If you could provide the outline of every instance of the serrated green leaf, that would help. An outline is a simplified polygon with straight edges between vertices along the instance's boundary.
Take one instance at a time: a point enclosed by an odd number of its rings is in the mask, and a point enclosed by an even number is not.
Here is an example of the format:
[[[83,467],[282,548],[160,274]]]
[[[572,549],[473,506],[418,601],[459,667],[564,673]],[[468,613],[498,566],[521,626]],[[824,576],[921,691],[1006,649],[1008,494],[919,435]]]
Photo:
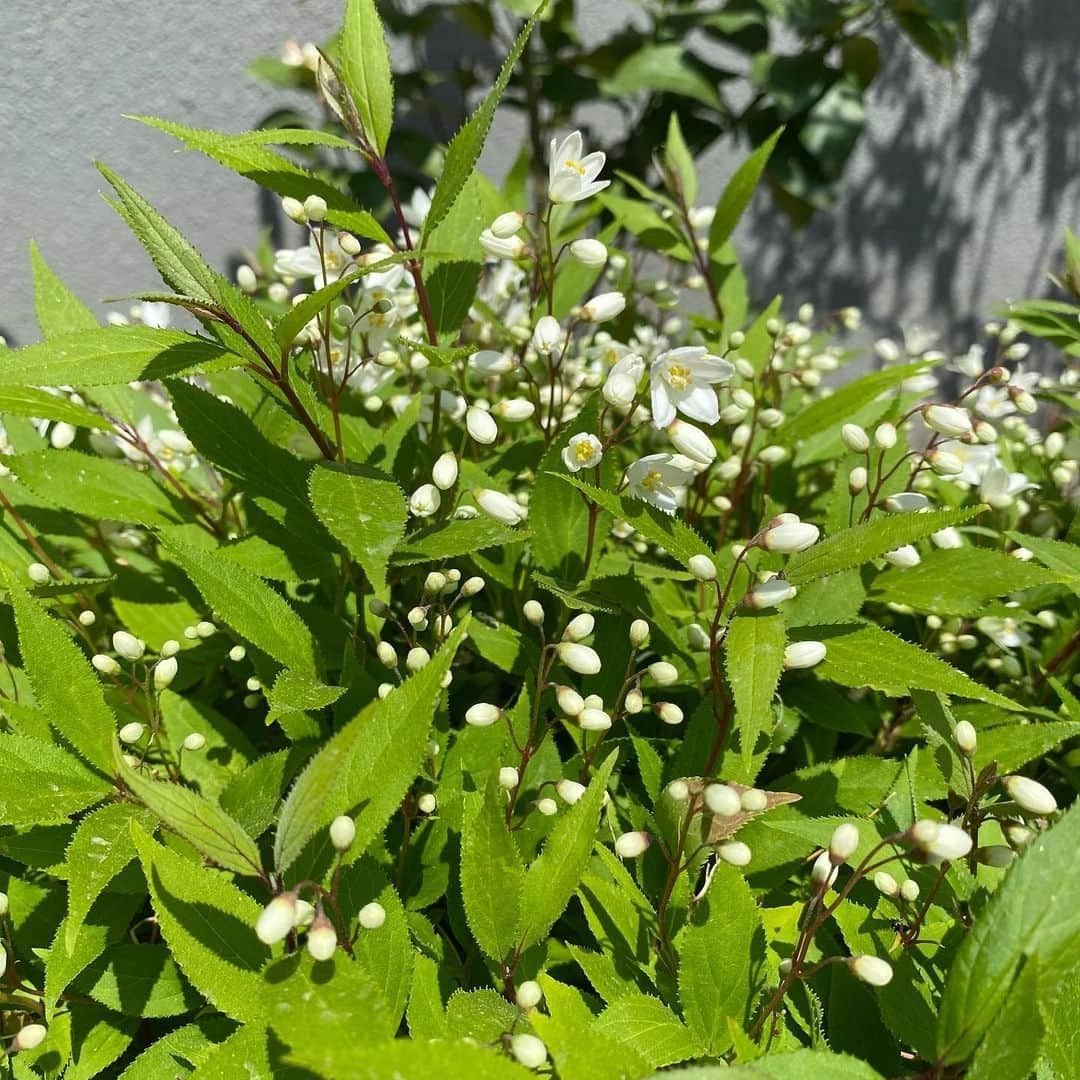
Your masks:
[[[1080,546],[1065,541],[1033,536],[1017,532],[1007,534],[1018,544],[1028,548],[1038,560],[1051,570],[1059,573],[1067,578],[1073,591],[1080,594]]]
[[[482,102],[453,138],[447,148],[442,172],[436,186],[425,221],[421,247],[450,211],[473,171],[486,139],[496,108],[533,29],[535,19],[530,19],[521,30],[500,70],[495,82]]]
[[[136,823],[132,822],[132,834],[148,884],[154,911],[173,958],[195,989],[229,1017],[246,1022],[258,1020],[266,1011],[259,972],[270,953],[253,932],[260,912],[259,905],[230,882],[222,872],[202,867],[157,843]]]
[[[845,1054],[837,1054],[826,1050],[802,1049],[795,1051],[767,1055],[747,1064],[738,1065],[723,1071],[722,1080],[827,1080],[881,1080],[881,1074],[863,1061]],[[664,1076],[679,1080],[684,1077],[688,1080],[695,1075],[701,1080],[712,1080],[706,1075],[701,1077],[700,1070],[687,1069],[669,1072]]]
[[[194,547],[169,534],[162,536],[162,545],[190,578],[216,616],[233,628],[236,632],[283,665],[313,674],[317,667],[315,642],[310,630],[284,598],[253,573],[209,551]]]
[[[456,519],[407,535],[395,549],[390,560],[396,565],[408,565],[456,558],[491,547],[500,547],[527,539],[530,535],[527,529],[512,529],[485,516],[471,519]]]
[[[677,179],[683,201],[687,207],[691,207],[696,203],[698,186],[697,176],[692,154],[686,144],[677,113],[671,112],[664,151],[665,162],[668,172]]]
[[[422,953],[417,953],[414,962],[414,971],[407,1014],[409,1032],[414,1040],[445,1039],[448,1034],[447,1020],[439,986],[439,972],[436,962]]]
[[[987,702],[1009,710],[1019,710],[1022,706],[974,680],[938,657],[873,624],[802,627],[791,634],[799,640],[819,640],[826,644],[827,654],[817,669],[820,675],[844,686],[855,687],[866,686],[896,696],[904,696],[912,688]]]
[[[285,786],[290,776],[290,751],[283,750],[264,756],[253,762],[231,780],[219,797],[220,804],[252,837],[258,838],[270,827],[282,798]]]
[[[517,943],[516,933],[520,914],[525,871],[513,836],[507,827],[505,811],[505,794],[499,785],[497,775],[492,775],[482,796],[477,797],[477,806],[467,809],[462,835],[460,874],[462,898],[470,929],[484,953],[496,963],[507,962]]]
[[[287,1060],[315,1069],[328,1069],[320,1075],[344,1077],[417,1077],[428,1076],[467,1077],[471,1080],[523,1080],[529,1073],[493,1048],[481,1046],[469,1041],[451,1041],[422,1042],[400,1039],[386,1042],[376,1042],[337,1040],[331,1049],[305,1045],[303,1051],[293,1048]]]
[[[718,252],[731,235],[746,209],[777,142],[784,130],[782,126],[774,131],[739,167],[726,186],[718,201],[709,234],[709,253]]]
[[[191,1075],[197,1066],[213,1053],[217,1045],[215,1040],[223,1037],[232,1027],[231,1022],[219,1015],[210,1015],[161,1035],[131,1062],[119,1076],[119,1080],[160,1080],[172,1070],[177,1080]]]
[[[62,334],[5,354],[0,363],[0,386],[78,387],[119,386],[136,381],[150,381],[237,366],[244,362],[218,343],[184,332],[133,325],[102,327]]]
[[[982,511],[984,506],[886,516],[853,526],[826,538],[807,550],[794,554],[788,561],[785,576],[794,584],[799,585],[868,562],[900,547],[924,538],[945,528],[968,521]]]
[[[688,1028],[704,1042],[711,1054],[722,1054],[732,1043],[726,1019],[731,1016],[739,1025],[745,1025],[763,973],[760,969],[764,938],[759,915],[743,874],[721,862],[717,867],[704,902],[695,907],[693,916],[677,943],[679,955],[679,997]]]
[[[339,42],[341,61],[341,75],[356,107],[366,136],[376,152],[382,155],[386,148],[393,121],[393,88],[389,53],[381,21],[374,0],[348,0]]]
[[[164,944],[118,944],[110,948],[75,980],[75,988],[113,1011],[126,1016],[148,1018],[177,1016],[197,1007],[202,1001],[183,977]]]
[[[385,698],[374,700],[332,737],[312,759],[291,790],[282,811],[275,841],[275,860],[278,871],[284,871],[294,862],[310,838],[339,814],[359,810],[356,821],[357,828],[356,849],[362,851],[381,830],[416,775],[422,761],[443,678],[469,626],[467,617],[457,626],[429,663]]]
[[[613,751],[594,773],[585,793],[559,820],[549,835],[542,852],[530,865],[525,873],[521,903],[521,917],[517,932],[520,951],[541,941],[562,913],[578,886],[595,843],[598,823],[608,780],[618,754]]]
[[[749,771],[758,737],[770,722],[772,701],[782,671],[786,638],[783,618],[779,613],[739,615],[732,620],[725,642],[725,663],[736,709],[735,720],[739,733],[743,767]]]
[[[33,278],[35,312],[42,335],[46,338],[76,330],[96,328],[99,323],[85,303],[72,293],[49,266],[42,255],[35,240],[30,240],[30,259]]]
[[[93,767],[106,776],[112,773],[112,743],[116,722],[113,712],[105,702],[100,683],[84,653],[74,644],[67,630],[32,598],[22,586],[9,577],[8,592],[19,634],[19,643],[27,673],[38,704],[46,713],[54,731],[74,748]],[[99,778],[98,791],[108,791],[111,785]]]
[[[358,272],[343,275],[335,281],[307,295],[282,316],[273,329],[274,337],[280,348],[287,349],[292,345],[297,336],[312,319],[326,310],[336,297],[362,277]]]
[[[148,780],[126,763],[118,741],[114,745],[114,761],[118,774],[131,792],[169,829],[177,833],[218,866],[242,875],[263,876],[258,848],[243,828],[218,806],[178,783]]]
[[[611,1004],[596,1018],[595,1028],[630,1046],[647,1060],[651,1067],[659,1068],[702,1056],[706,1051],[705,1043],[694,1035],[680,1019],[658,998],[638,993],[628,993]]]
[[[320,465],[312,471],[310,478],[311,505],[319,519],[360,565],[378,595],[386,596],[386,572],[391,554],[403,536],[409,510],[402,491],[390,477],[374,469],[355,465],[347,467]]]
[[[106,431],[114,430],[113,424],[105,417],[64,397],[28,386],[0,387],[0,412],[18,416],[31,417],[73,424],[80,427],[100,429]]]

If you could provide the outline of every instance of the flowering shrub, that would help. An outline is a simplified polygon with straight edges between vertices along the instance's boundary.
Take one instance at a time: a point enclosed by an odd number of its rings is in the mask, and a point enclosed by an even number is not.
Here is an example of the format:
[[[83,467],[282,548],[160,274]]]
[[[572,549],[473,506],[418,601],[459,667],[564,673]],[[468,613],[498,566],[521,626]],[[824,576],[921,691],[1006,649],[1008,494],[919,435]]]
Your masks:
[[[372,0],[348,0],[337,62],[319,61],[319,82],[350,137],[292,128],[226,135],[149,121],[276,193],[307,239],[224,278],[126,182],[103,165],[115,207],[147,250],[167,289],[141,294],[134,317],[103,328],[34,250],[33,267],[43,342],[0,355],[0,402],[9,453],[3,458],[4,672],[0,700],[0,897],[3,1030],[12,1076],[508,1076],[682,1076],[812,1077],[1075,1076],[1080,918],[1072,893],[1078,733],[1075,367],[1024,372],[1025,331],[1080,356],[1080,252],[1071,237],[1063,285],[1074,300],[1018,303],[980,346],[951,361],[925,339],[877,343],[883,367],[853,379],[828,378],[854,358],[837,337],[858,313],[752,309],[729,237],[770,155],[770,139],[737,172],[715,208],[697,206],[695,166],[673,115],[653,186],[628,178],[617,192],[603,155],[572,131],[552,141],[540,212],[527,214],[474,170],[491,116],[532,28],[523,29],[495,85],[449,146],[431,198],[403,206],[386,156],[394,117],[390,64]],[[272,145],[323,145],[353,156],[382,185],[395,214],[386,224]],[[198,321],[198,333],[169,326],[177,307]]]

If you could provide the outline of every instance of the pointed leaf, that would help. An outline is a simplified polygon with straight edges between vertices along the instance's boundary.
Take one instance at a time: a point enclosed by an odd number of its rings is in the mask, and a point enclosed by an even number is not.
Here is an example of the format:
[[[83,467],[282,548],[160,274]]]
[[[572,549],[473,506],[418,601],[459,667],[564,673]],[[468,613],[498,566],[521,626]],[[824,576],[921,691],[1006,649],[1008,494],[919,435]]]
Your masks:
[[[78,330],[96,328],[99,323],[85,303],[72,293],[45,261],[35,241],[30,241],[30,257],[34,288],[34,304],[38,322],[43,338]]]
[[[736,711],[735,720],[740,737],[741,754],[744,768],[749,770],[759,735],[767,729],[771,716],[772,702],[783,666],[786,638],[782,614],[740,615],[733,619],[725,643],[726,668],[733,693]]]
[[[378,154],[385,152],[393,120],[393,89],[389,53],[382,24],[374,0],[348,0],[339,42],[341,61],[341,75],[357,109],[366,137]]]
[[[747,207],[774,148],[784,130],[782,126],[772,133],[739,167],[720,196],[709,234],[709,253],[716,253],[730,237]]]

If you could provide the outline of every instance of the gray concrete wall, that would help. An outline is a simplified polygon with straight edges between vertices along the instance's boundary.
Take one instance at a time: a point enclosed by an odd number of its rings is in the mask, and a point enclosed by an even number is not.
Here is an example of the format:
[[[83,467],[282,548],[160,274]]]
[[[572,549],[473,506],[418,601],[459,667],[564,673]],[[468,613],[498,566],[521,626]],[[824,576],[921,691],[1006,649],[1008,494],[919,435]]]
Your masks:
[[[886,43],[886,64],[868,103],[869,128],[850,166],[842,202],[793,235],[767,197],[759,197],[738,238],[755,292],[763,298],[775,291],[823,306],[861,305],[876,332],[894,332],[900,322],[938,328],[954,349],[1003,299],[1040,292],[1046,267],[1055,261],[1063,228],[1080,226],[1080,5],[1051,0],[973,0],[972,49],[954,73],[942,72],[897,42]],[[157,286],[156,274],[124,226],[98,195],[103,185],[91,162],[99,156],[129,180],[182,229],[210,261],[223,267],[243,245],[254,243],[268,206],[253,186],[196,154],[176,154],[170,138],[121,117],[123,113],[149,113],[204,127],[244,131],[284,100],[283,94],[252,81],[243,70],[252,57],[277,50],[283,39],[322,40],[340,17],[340,0],[197,0],[160,6],[152,17],[132,0],[2,0],[0,18],[6,61],[0,68],[0,191],[5,212],[0,280],[0,331],[16,344],[36,338],[26,253],[29,237],[36,237],[48,259],[88,302]],[[596,39],[633,13],[633,4],[579,0],[585,34]],[[484,162],[493,173],[513,156],[521,129],[506,115],[497,122]],[[740,158],[739,151],[725,146],[704,162],[703,196],[715,195]]]

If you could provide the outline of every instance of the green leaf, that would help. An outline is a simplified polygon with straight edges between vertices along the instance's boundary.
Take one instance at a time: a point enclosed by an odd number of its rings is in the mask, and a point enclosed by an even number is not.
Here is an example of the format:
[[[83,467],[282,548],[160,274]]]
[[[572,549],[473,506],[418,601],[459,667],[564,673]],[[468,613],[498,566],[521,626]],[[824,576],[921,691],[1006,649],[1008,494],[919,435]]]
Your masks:
[[[663,547],[676,560],[685,565],[693,555],[703,554],[716,558],[704,540],[689,526],[677,517],[664,514],[643,502],[624,496],[619,496],[602,490],[573,476],[553,473],[566,483],[579,489],[600,506],[625,521],[651,542]]]
[[[630,1046],[647,1060],[651,1067],[659,1068],[704,1055],[706,1047],[667,1006],[655,997],[631,991],[614,1002],[596,1019],[595,1028]]]
[[[34,240],[30,241],[30,257],[34,289],[34,304],[38,322],[42,335],[46,338],[76,330],[91,329],[98,327],[98,322],[88,307],[68,289],[46,262]]]
[[[881,1080],[881,1075],[869,1065],[856,1058],[823,1050],[801,1049],[797,1051],[766,1055],[748,1064],[738,1065],[717,1074],[717,1080]],[[690,1069],[665,1072],[665,1080],[669,1077],[673,1080],[695,1077],[699,1080],[713,1080],[708,1071]]]
[[[64,926],[63,946],[68,955],[72,954],[81,928],[91,908],[106,887],[137,856],[131,833],[133,819],[149,830],[152,824],[152,816],[139,808],[123,802],[112,802],[81,818],[66,852],[65,867],[68,884],[68,911]]]
[[[742,760],[745,769],[749,771],[759,735],[767,728],[771,719],[771,706],[783,666],[786,637],[783,618],[779,613],[741,615],[733,619],[725,643],[726,668],[733,693],[736,711],[735,720],[739,734]]]
[[[1033,536],[1017,532],[1011,532],[1007,535],[1018,544],[1028,548],[1043,565],[1060,574],[1068,580],[1073,591],[1080,594],[1080,546],[1065,541]]]
[[[258,904],[229,881],[220,871],[205,868],[158,844],[134,821],[131,830],[149,888],[154,911],[173,958],[194,988],[229,1017],[246,1022],[259,1020],[265,1009],[260,971],[270,952],[255,936],[254,927],[261,910]]]
[[[146,1018],[178,1016],[195,1008],[202,1002],[179,972],[165,945],[148,944],[119,944],[109,949],[75,981],[75,988],[116,1012],[126,1016]]]
[[[760,970],[763,955],[764,937],[758,911],[743,874],[721,862],[717,867],[704,902],[695,907],[692,919],[677,942],[679,957],[679,995],[687,1025],[706,1045],[711,1054],[721,1054],[732,1044],[726,1018],[732,1017],[740,1026],[744,1026],[764,972]]]
[[[302,1050],[293,1047],[288,1060],[317,1070],[322,1069],[322,1076],[367,1078],[388,1077],[423,1077],[427,1076],[466,1077],[470,1080],[521,1080],[531,1074],[494,1049],[478,1045],[474,1042],[445,1040],[425,1042],[402,1039],[371,1043],[364,1041],[343,1040],[339,1038],[324,1046],[311,1045],[312,1040],[307,1040]]]
[[[104,416],[61,396],[28,386],[0,387],[0,412],[18,416],[32,417],[67,423],[86,428],[99,428],[106,431],[114,430],[112,423]]]
[[[7,460],[19,480],[38,496],[73,513],[97,520],[132,522],[149,526],[178,524],[183,518],[169,493],[147,473],[142,472],[132,465],[70,449],[45,449],[32,453],[18,455]]]
[[[389,54],[381,21],[374,0],[348,0],[339,42],[341,75],[356,107],[366,136],[376,152],[381,155],[385,152],[393,121],[393,88]]]
[[[871,585],[870,600],[907,605],[921,611],[944,615],[974,615],[991,600],[1011,593],[1059,582],[1063,577],[1028,562],[1024,562],[998,551],[984,548],[966,547],[955,549],[939,549],[929,552],[917,566],[890,569],[876,577]]]
[[[121,386],[134,381],[152,381],[237,366],[243,361],[218,343],[186,333],[134,325],[114,326],[61,334],[4,355],[0,364],[0,386]]]
[[[162,535],[163,547],[185,571],[216,616],[257,647],[285,666],[312,673],[316,670],[316,645],[310,630],[285,599],[253,573],[209,551],[191,546],[172,535]]]
[[[315,194],[323,198],[328,206],[327,219],[336,226],[381,243],[391,244],[391,238],[372,215],[330,184],[251,138],[251,132],[237,135],[198,129],[152,117],[136,116],[132,118],[163,131],[183,142],[188,148],[200,151],[227,168],[282,196],[290,196],[303,201],[308,195]]]
[[[460,871],[462,899],[469,927],[481,948],[490,959],[498,963],[508,960],[517,942],[516,933],[519,920],[525,871],[513,836],[506,825],[506,797],[494,773],[489,779],[484,795],[476,797],[477,807],[467,810],[462,834]]]
[[[791,636],[800,640],[818,640],[826,643],[827,655],[817,669],[821,676],[848,687],[869,687],[894,696],[904,696],[912,688],[987,702],[1009,710],[1019,710],[1022,706],[972,679],[943,660],[875,625],[799,627]]]
[[[585,793],[559,820],[548,836],[542,852],[526,870],[523,886],[520,923],[518,929],[519,951],[542,941],[561,914],[577,888],[596,840],[598,824],[608,781],[618,753],[613,751],[594,773]]]
[[[533,30],[534,19],[529,19],[521,30],[499,72],[495,82],[482,102],[453,138],[447,148],[443,168],[432,197],[432,202],[426,217],[420,246],[424,246],[434,230],[450,211],[473,171],[485,142],[497,105],[510,79],[513,69],[520,57]]]
[[[667,138],[664,150],[665,165],[669,173],[676,181],[686,206],[693,206],[697,198],[698,182],[693,157],[684,139],[677,113],[672,111],[669,120]]]
[[[242,875],[263,876],[258,848],[243,828],[218,806],[178,783],[148,780],[125,762],[120,746],[117,741],[114,746],[114,758],[117,771],[128,789],[171,830],[177,833],[218,866]]]
[[[469,519],[454,519],[408,535],[395,548],[390,560],[396,565],[409,565],[419,563],[434,562],[461,557],[483,549],[521,542],[531,534],[525,529],[513,529],[485,516]]]
[[[100,683],[85,654],[71,639],[70,633],[13,579],[8,577],[8,592],[19,634],[19,646],[36,701],[49,717],[51,725],[60,737],[74,747],[88,763],[105,775],[112,775],[112,742],[117,720],[106,703]],[[99,790],[107,791],[111,785],[99,780]]]
[[[782,126],[774,131],[739,167],[726,186],[719,199],[710,229],[708,246],[710,254],[718,251],[730,237],[746,209],[775,146],[784,130]]]
[[[220,804],[251,836],[257,838],[271,826],[289,775],[290,752],[284,749],[264,756],[253,762],[231,780],[220,796]]]
[[[98,775],[91,772],[74,757],[61,749],[31,736],[7,734],[0,736],[0,825],[31,826],[65,821],[71,815],[102,800],[111,788]]]
[[[275,841],[275,863],[279,872],[288,869],[317,830],[325,828],[335,816],[358,809],[356,850],[364,850],[385,824],[414,779],[422,761],[442,681],[467,630],[467,617],[457,626],[429,663],[385,698],[374,700],[334,735],[311,760],[289,794],[281,814]]]
[[[287,349],[291,346],[299,333],[317,315],[322,314],[341,293],[361,277],[360,273],[348,273],[333,282],[309,294],[282,316],[275,326],[273,333],[276,341],[280,348]]]
[[[345,467],[321,465],[312,471],[310,478],[310,497],[315,513],[330,532],[360,565],[378,595],[387,596],[386,571],[391,554],[403,536],[409,510],[402,491],[392,479],[377,470],[355,465]]]
[[[217,1045],[213,1038],[221,1038],[233,1025],[220,1015],[208,1015],[195,1022],[180,1027],[161,1035],[120,1073],[119,1080],[160,1080],[174,1072],[176,1080],[190,1076],[198,1066],[214,1052]]]
[[[842,530],[804,551],[794,554],[788,561],[785,576],[794,584],[799,585],[870,561],[900,547],[924,538],[947,527],[963,523],[981,512],[985,507],[978,506],[967,508],[885,516]]]
[[[1007,875],[960,945],[948,975],[938,1021],[937,1049],[943,1064],[966,1061],[997,1018],[1022,963],[1035,963],[1052,970],[1059,955],[1074,954],[1080,939],[1080,907],[1072,901],[1076,852],[1080,844],[1080,807],[1072,807],[1049,831],[1040,832],[1008,870]],[[1061,975],[1076,980],[1076,970]]]
[[[719,113],[725,109],[711,78],[692,54],[675,43],[656,44],[646,43],[628,56],[603,85],[604,95],[617,99],[636,94],[665,92],[680,95],[706,104]]]

